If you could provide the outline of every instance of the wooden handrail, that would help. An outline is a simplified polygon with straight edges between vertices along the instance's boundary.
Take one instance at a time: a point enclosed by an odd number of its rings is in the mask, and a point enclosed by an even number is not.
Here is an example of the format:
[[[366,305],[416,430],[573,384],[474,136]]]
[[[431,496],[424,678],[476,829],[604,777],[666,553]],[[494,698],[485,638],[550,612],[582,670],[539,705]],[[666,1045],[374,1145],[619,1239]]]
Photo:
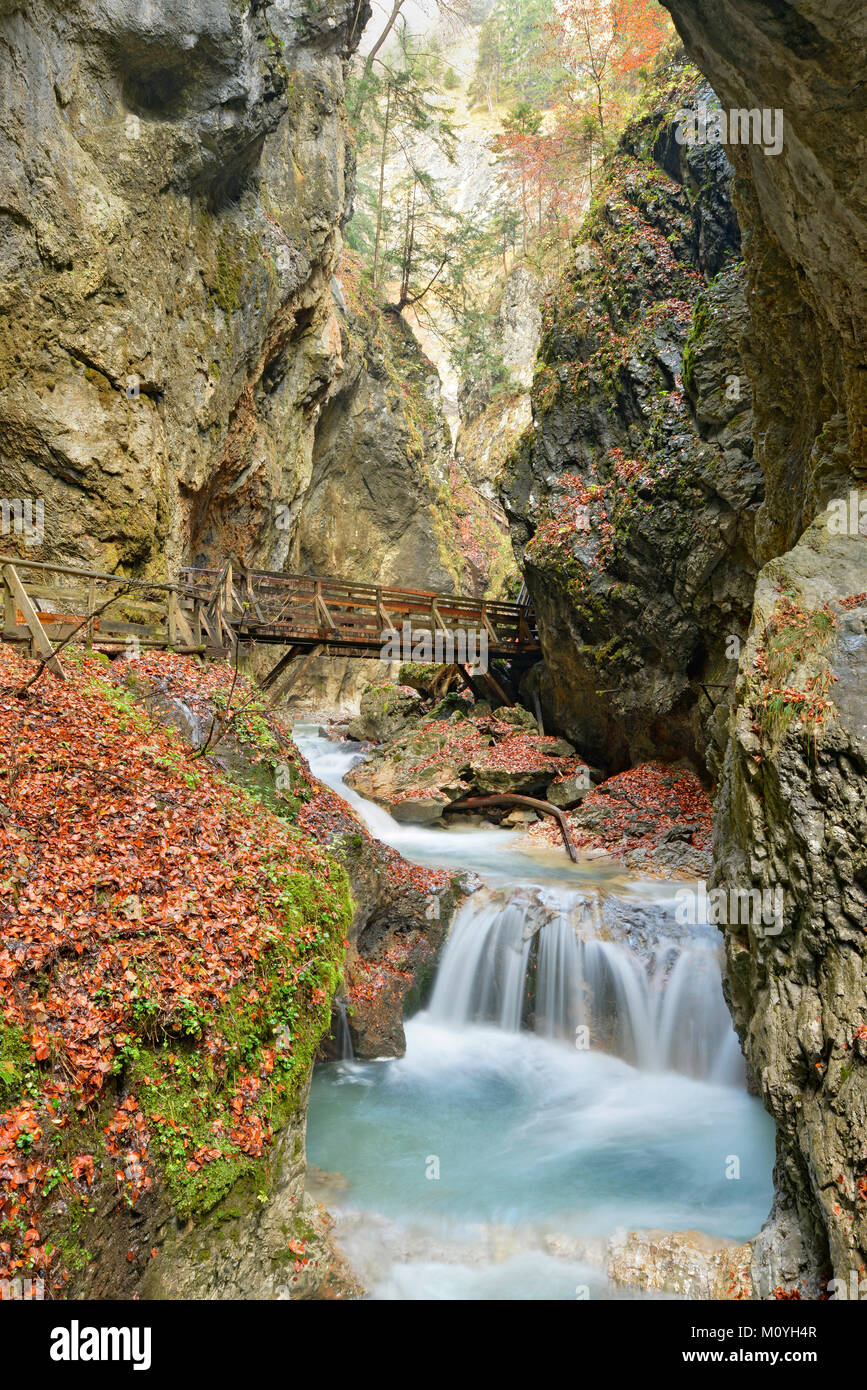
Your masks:
[[[460,641],[462,633],[473,627],[487,634],[491,659],[526,661],[539,651],[534,616],[530,606],[345,580],[234,568],[229,560],[220,569],[183,567],[177,582],[136,579],[33,558],[0,556],[0,565],[14,563],[33,602],[46,613],[84,614],[85,639],[94,642],[97,591],[116,588],[121,611],[101,617],[99,641],[117,645],[125,634],[135,634],[144,644],[196,650],[235,651],[239,642],[260,642],[308,650],[314,645],[351,655],[377,655],[386,632],[393,637],[409,628],[414,636]],[[3,614],[4,632],[10,640],[42,640],[22,633],[11,594],[5,593]],[[492,673],[488,680],[496,696],[509,702],[507,692]],[[102,615],[116,601],[112,596],[99,610]]]
[[[114,583],[125,588],[131,587],[160,590],[164,592],[184,590],[186,585],[170,582],[135,579],[122,576],[69,565],[61,565],[36,559],[32,559],[18,555],[0,555],[0,566],[7,564],[14,565],[18,570],[27,569],[35,569],[60,574],[67,574],[75,577]],[[190,588],[190,597],[195,597],[195,590]]]
[[[495,616],[513,614],[516,618],[533,610],[529,603],[521,604],[503,600],[478,599],[443,592],[379,585],[369,582],[250,569],[246,571],[254,585],[259,581],[268,581],[279,587],[309,586],[312,594],[316,592],[316,585],[322,586],[322,591],[334,595],[339,588],[345,590],[347,598],[365,593],[375,599],[378,593],[384,599],[404,598],[424,601],[424,607],[429,608],[432,599],[439,605],[463,605],[481,614],[483,605],[488,614]],[[181,567],[180,576],[201,576],[203,583],[222,572],[211,568]]]

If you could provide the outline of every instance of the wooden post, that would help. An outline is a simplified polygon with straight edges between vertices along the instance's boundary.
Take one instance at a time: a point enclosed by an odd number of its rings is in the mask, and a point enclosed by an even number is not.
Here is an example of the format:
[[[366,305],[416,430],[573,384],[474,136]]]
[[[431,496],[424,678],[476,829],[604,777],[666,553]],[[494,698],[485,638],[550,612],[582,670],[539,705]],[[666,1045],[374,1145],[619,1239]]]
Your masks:
[[[172,586],[169,601],[169,611],[173,618],[176,636],[180,638],[181,643],[190,647],[197,645],[193,630],[186,616],[181,607],[178,595],[177,586]]]
[[[448,633],[450,630],[442,618],[435,598],[431,600],[431,611],[435,628],[438,626],[442,631]]]
[[[317,580],[315,586],[315,609],[316,613],[324,627],[326,627],[333,631],[337,630],[336,626],[322,597],[322,585],[320,580]]]
[[[58,658],[54,654],[54,648],[42,625],[35,607],[27,594],[13,565],[8,564],[3,567],[4,578],[14,600],[21,611],[32,636],[33,643],[39,656],[46,660],[46,667],[61,679],[66,680],[65,673]]]
[[[376,597],[377,619],[380,625],[382,631],[397,632],[395,626],[390,614],[382,602],[382,592],[381,587],[376,587]]]
[[[495,644],[499,644],[500,640],[498,633],[492,625],[487,616],[487,605],[483,601],[481,609],[481,615],[482,621],[490,636]]]
[[[95,580],[90,579],[88,583],[87,594],[87,611],[88,621],[85,630],[85,641],[87,646],[91,647],[93,642],[94,628],[94,620],[93,616],[95,607]]]
[[[12,589],[7,580],[4,566],[3,575],[4,605],[4,637],[14,639],[17,635],[17,604]]]
[[[178,605],[176,588],[172,587],[167,597],[166,612],[168,646],[173,648],[177,645],[178,629]]]

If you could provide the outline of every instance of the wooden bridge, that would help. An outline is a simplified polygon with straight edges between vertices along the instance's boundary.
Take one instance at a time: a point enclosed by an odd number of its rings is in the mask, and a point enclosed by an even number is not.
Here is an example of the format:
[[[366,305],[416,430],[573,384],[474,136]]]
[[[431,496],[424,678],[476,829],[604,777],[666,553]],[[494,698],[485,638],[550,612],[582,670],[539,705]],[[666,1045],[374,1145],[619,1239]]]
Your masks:
[[[387,642],[398,658],[453,663],[477,693],[493,694],[498,702],[512,703],[519,675],[540,656],[533,611],[528,602],[508,603],[356,582],[254,570],[227,563],[220,569],[182,568],[176,582],[164,583],[125,578],[80,567],[0,554],[4,607],[3,640],[19,643],[62,673],[55,650],[61,642],[75,640],[108,652],[154,648],[218,658],[234,655],[239,646],[257,643],[288,648],[260,684],[268,689],[300,654],[326,654],[371,658],[380,656]],[[473,673],[473,658],[485,648],[489,670]]]

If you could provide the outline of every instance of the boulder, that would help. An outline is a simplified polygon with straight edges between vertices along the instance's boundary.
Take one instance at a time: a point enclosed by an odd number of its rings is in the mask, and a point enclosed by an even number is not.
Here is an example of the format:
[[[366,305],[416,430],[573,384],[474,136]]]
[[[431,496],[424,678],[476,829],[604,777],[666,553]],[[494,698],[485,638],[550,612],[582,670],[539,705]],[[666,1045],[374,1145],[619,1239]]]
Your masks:
[[[422,700],[417,691],[388,682],[369,685],[361,696],[359,717],[349,725],[350,736],[359,741],[382,742],[393,737],[414,722],[420,716]]]
[[[571,809],[578,805],[584,797],[593,788],[589,769],[585,766],[574,773],[555,779],[548,787],[546,793],[546,799],[552,804],[562,809]]]
[[[511,707],[501,707],[497,709],[496,716],[498,720],[514,727],[538,734],[538,723],[534,715],[522,706],[516,705]]]
[[[558,774],[568,770],[573,751],[567,741],[516,730],[502,738],[502,726],[497,719],[471,719],[458,712],[447,722],[428,719],[383,744],[349,772],[346,783],[361,794],[387,808],[399,821],[430,824],[456,799],[474,795],[512,794],[539,795]]]

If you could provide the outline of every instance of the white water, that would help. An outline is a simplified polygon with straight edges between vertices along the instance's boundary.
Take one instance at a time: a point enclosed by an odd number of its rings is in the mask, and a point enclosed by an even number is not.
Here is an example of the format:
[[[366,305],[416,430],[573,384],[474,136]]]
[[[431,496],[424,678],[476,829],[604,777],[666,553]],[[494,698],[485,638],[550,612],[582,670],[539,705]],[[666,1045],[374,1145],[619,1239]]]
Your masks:
[[[374,1298],[573,1298],[586,1287],[592,1297],[630,1297],[606,1281],[604,1240],[618,1228],[698,1229],[743,1240],[755,1235],[770,1206],[773,1135],[770,1119],[743,1088],[741,1057],[721,993],[718,935],[712,927],[681,928],[673,917],[675,885],[631,881],[597,862],[574,866],[561,858],[516,851],[516,836],[494,829],[437,829],[403,825],[342,786],[342,776],[359,754],[300,728],[295,736],[316,774],[356,806],[372,833],[417,863],[477,871],[486,882],[459,910],[443,954],[429,1008],[406,1024],[406,1057],[385,1062],[328,1064],[315,1072],[308,1124],[308,1161],[330,1174],[321,1196],[339,1216],[338,1239]],[[737,1157],[740,1177],[729,1177]]]
[[[673,1070],[697,1077],[736,1084],[743,1076],[739,1048],[721,992],[719,948],[708,928],[654,940],[641,951],[609,938],[598,895],[551,887],[542,889],[479,891],[457,913],[441,962],[430,1007],[431,1019],[456,1024],[491,1021],[510,1032],[529,1026],[547,1038],[567,1041],[579,1048],[597,1044],[644,1070]],[[653,924],[662,931],[666,922]]]

